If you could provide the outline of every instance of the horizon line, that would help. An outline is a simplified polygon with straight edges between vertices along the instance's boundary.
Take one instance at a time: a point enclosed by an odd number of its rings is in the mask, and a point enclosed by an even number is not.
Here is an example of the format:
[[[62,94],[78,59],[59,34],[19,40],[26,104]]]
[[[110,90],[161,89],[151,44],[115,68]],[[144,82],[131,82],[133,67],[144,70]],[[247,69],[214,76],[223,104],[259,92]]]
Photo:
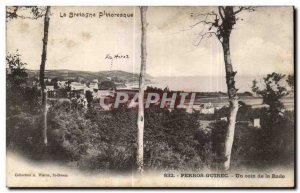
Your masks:
[[[139,75],[140,73],[126,71],[124,70],[101,70],[97,71],[87,70],[83,70],[65,69],[45,69],[45,71],[61,71],[65,70],[66,71],[83,72],[114,72],[118,71],[123,72],[134,74],[135,74]],[[219,75],[177,75],[173,76],[167,75],[161,76],[163,75],[155,76],[154,76],[148,73],[145,73],[149,76],[157,78],[164,77],[212,77],[225,77],[225,74],[221,76]],[[239,73],[237,73],[237,76],[243,77],[264,76],[268,74],[264,74],[248,75],[239,75]],[[26,70],[37,71],[39,71],[39,69],[32,69],[26,68]]]

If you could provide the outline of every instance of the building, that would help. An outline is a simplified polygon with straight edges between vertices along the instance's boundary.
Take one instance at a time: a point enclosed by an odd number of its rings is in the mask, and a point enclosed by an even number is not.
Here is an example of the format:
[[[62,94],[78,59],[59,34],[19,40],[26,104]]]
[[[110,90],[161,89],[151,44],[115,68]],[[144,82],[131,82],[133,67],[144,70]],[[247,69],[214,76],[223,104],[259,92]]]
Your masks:
[[[228,119],[227,117],[223,117],[219,119],[222,121],[226,121],[227,123]]]
[[[259,118],[255,118],[250,120],[248,125],[249,127],[253,127],[259,129],[261,128],[260,121],[260,119]]]
[[[214,114],[215,110],[215,109],[211,103],[207,103],[203,104],[200,104],[201,110],[200,108],[200,113],[205,114]]]
[[[114,83],[114,82],[106,80],[104,81],[102,81],[99,85],[97,93],[97,97],[100,98],[110,97],[114,97],[114,95],[116,92],[116,87]],[[97,86],[93,87],[96,88],[96,87]],[[98,84],[97,85],[98,87]]]
[[[75,91],[84,90],[84,89],[86,86],[87,85],[76,82],[71,82],[70,86],[71,90],[71,91]]]
[[[60,88],[65,88],[67,85],[67,81],[57,81],[57,86]]]
[[[195,111],[198,111],[198,113],[201,109],[199,105],[194,105],[190,106],[188,103],[184,105],[187,107],[185,109],[187,113],[191,113]]]
[[[126,89],[127,88],[125,84],[126,83],[119,82],[115,82],[116,89]]]
[[[139,83],[137,82],[131,82],[133,83],[128,83],[124,84],[123,89],[134,90],[139,90]]]
[[[98,90],[97,93],[97,97],[99,98],[103,98],[108,97],[111,96],[109,97],[114,97],[115,91],[113,90]]]
[[[85,95],[87,91],[90,91],[92,94],[94,92],[93,88],[88,87],[84,87],[83,91],[84,89],[84,93]]]
[[[46,91],[54,91],[54,86],[52,85],[46,85]]]
[[[50,78],[45,77],[44,80],[44,82],[51,82],[52,79]]]
[[[254,118],[253,125],[255,128],[261,128],[260,121],[259,117],[258,119],[257,117],[255,120]]]
[[[90,83],[89,86],[89,88],[96,90],[98,90],[98,88],[99,90],[98,83]]]
[[[103,81],[100,83],[98,88],[100,89],[98,90],[116,90],[116,86],[114,82],[112,81],[107,80]]]

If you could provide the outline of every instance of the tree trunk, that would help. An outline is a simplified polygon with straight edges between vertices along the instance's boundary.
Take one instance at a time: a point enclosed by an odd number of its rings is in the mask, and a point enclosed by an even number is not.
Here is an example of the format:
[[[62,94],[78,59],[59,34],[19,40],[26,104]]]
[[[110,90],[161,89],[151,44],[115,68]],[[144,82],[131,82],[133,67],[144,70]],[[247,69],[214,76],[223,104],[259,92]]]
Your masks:
[[[50,11],[51,7],[49,6],[47,6],[44,21],[44,28],[43,47],[41,59],[40,72],[40,81],[42,97],[42,105],[44,109],[43,110],[44,117],[43,118],[44,125],[43,132],[43,142],[46,147],[47,145],[47,118],[46,120],[47,114],[47,105],[46,107],[47,99],[47,95],[45,87],[44,79],[45,77],[45,66],[47,58],[47,51],[48,37],[48,33],[50,17]]]
[[[238,112],[238,101],[237,90],[235,87],[235,81],[234,79],[236,72],[233,71],[232,62],[231,64],[230,47],[230,41],[229,34],[227,37],[223,37],[222,48],[223,46],[224,57],[226,76],[226,82],[228,91],[229,103],[229,112],[230,112],[228,120],[228,126],[225,138],[224,151],[224,158],[223,169],[228,170],[229,170],[230,166],[231,153],[234,139],[235,128],[237,112]]]
[[[143,6],[141,8],[140,6],[141,22],[141,31],[142,29],[141,38],[141,65],[139,81],[139,92],[138,101],[139,105],[138,114],[137,127],[138,125],[137,140],[137,168],[139,173],[143,172],[144,163],[143,162],[143,147],[144,127],[144,85],[146,69],[146,59],[147,55],[146,48],[146,32],[147,26],[146,15],[147,7]]]
[[[43,114],[44,112],[44,118],[43,116],[44,124],[43,138],[45,146],[47,146],[47,141],[48,143],[47,138],[47,109],[48,111],[47,106],[47,102],[45,102],[43,107],[44,109]],[[45,93],[45,101],[47,101],[47,90]]]

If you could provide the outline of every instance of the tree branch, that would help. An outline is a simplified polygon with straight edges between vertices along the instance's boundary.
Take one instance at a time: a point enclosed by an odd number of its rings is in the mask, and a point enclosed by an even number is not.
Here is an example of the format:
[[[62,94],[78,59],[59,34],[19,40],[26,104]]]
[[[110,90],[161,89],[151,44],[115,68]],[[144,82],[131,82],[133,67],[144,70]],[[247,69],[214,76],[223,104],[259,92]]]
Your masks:
[[[238,14],[240,12],[244,10],[248,10],[250,12],[255,11],[255,8],[252,6],[240,6],[238,10],[234,12],[234,14]]]
[[[218,15],[212,11],[213,12],[205,13],[207,14],[198,13],[197,15],[193,15],[193,14],[192,12],[191,17],[197,17],[202,16],[205,18],[201,20],[190,26],[190,28],[192,28],[196,26],[201,23],[205,24],[205,25],[209,24],[207,25],[212,25],[216,23],[214,22],[218,19]],[[208,20],[209,18],[209,16],[214,16],[215,18],[210,21]]]
[[[224,13],[223,15],[224,11],[224,7],[223,6],[219,6],[218,8],[219,14],[223,22],[224,18]],[[223,14],[222,12],[223,10]]]
[[[197,21],[197,22],[190,26],[190,30],[191,29],[200,24],[204,26],[202,30],[197,36],[201,38],[200,39],[196,45],[198,46],[201,42],[204,37],[210,37],[214,34],[220,42],[223,43],[224,35],[228,34],[232,30],[234,25],[239,18],[235,17],[235,15],[245,10],[251,12],[255,10],[254,7],[250,6],[239,6],[237,10],[235,11],[232,9],[235,8],[231,6],[229,7],[219,6],[218,9],[218,14],[213,11],[206,13],[191,14],[191,17],[195,17],[196,18],[201,17],[201,19]]]
[[[200,39],[195,46],[199,46],[203,38],[205,37],[209,38],[213,36],[211,35],[215,35],[220,42],[222,41],[218,38],[217,32],[209,31],[204,33],[200,33],[199,32],[198,37],[200,37]]]
[[[45,16],[46,8],[42,7],[34,6],[12,6],[6,10],[6,19],[10,20],[19,18],[22,19],[29,19],[36,20],[44,16]],[[30,15],[32,16],[27,16],[18,14],[18,12],[23,10],[27,10],[30,9]],[[8,10],[9,9],[11,10]]]
[[[202,41],[204,37],[210,38],[213,35],[215,35],[220,42],[222,43],[222,41],[220,37],[220,29],[224,18],[224,14],[222,13],[222,9],[224,13],[224,7],[220,7],[219,10],[220,13],[218,14],[213,11],[206,13],[199,13],[195,15],[192,12],[191,17],[200,17],[201,15],[202,19],[189,27],[191,29],[200,24],[204,24],[202,25],[204,26],[202,30],[198,35],[199,40],[196,44],[195,46],[198,46]],[[218,21],[220,21],[220,17],[223,17],[223,19],[221,19],[221,23]]]

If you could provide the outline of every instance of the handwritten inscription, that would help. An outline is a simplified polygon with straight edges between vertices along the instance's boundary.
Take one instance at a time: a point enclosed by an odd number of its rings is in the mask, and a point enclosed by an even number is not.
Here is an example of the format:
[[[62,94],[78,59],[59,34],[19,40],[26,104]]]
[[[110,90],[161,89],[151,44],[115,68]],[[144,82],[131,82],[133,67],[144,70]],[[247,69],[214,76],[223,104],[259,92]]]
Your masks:
[[[129,59],[130,58],[128,54],[125,55],[121,54],[118,53],[118,54],[113,55],[107,54],[105,58],[106,59],[112,60],[115,59]]]

